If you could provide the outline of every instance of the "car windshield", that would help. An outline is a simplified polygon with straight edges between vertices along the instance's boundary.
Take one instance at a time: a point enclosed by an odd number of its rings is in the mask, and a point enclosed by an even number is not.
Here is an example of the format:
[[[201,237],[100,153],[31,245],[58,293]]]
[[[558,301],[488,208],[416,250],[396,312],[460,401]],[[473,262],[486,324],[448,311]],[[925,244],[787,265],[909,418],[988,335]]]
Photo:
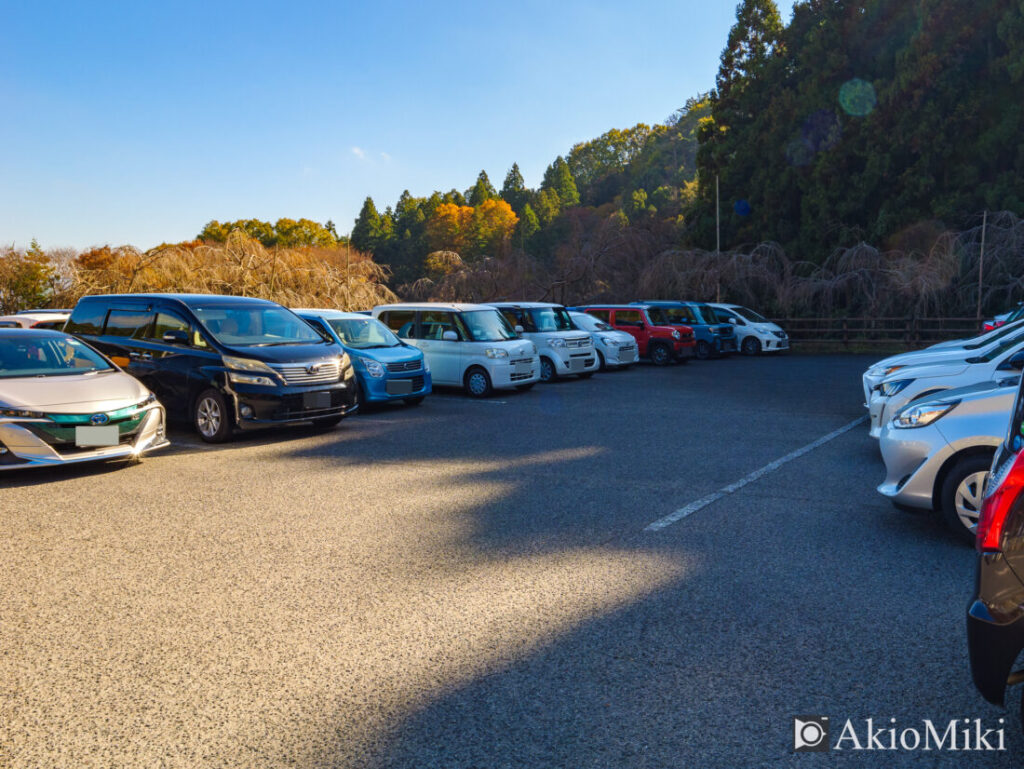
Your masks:
[[[525,314],[529,316],[532,322],[532,328],[527,330],[538,332],[568,331],[574,329],[568,313],[564,308],[556,307],[554,308],[535,308],[525,310]]]
[[[733,306],[724,311],[727,313],[738,315],[743,318],[754,323],[769,323],[769,320],[756,312],[746,308],[738,306]]]
[[[396,335],[382,323],[375,319],[367,317],[360,319],[326,319],[331,328],[336,332],[344,344],[350,347],[358,349],[385,348],[400,346],[401,342]]]
[[[62,337],[47,337],[32,335],[24,339],[0,338],[0,378],[41,377],[86,374],[113,370],[112,366],[97,353],[77,339]]]
[[[971,350],[979,348],[992,343],[1006,336],[1022,329],[1022,325],[1018,324],[1013,325],[1005,324],[996,330],[988,332],[973,338],[973,343],[963,345],[964,349]]]
[[[461,316],[473,341],[500,341],[517,339],[516,333],[497,309],[463,312]]]
[[[193,311],[210,334],[218,341],[227,346],[248,347],[323,343],[324,339],[300,318],[284,308],[272,305],[241,306],[237,305],[210,305],[202,307],[194,307]]]

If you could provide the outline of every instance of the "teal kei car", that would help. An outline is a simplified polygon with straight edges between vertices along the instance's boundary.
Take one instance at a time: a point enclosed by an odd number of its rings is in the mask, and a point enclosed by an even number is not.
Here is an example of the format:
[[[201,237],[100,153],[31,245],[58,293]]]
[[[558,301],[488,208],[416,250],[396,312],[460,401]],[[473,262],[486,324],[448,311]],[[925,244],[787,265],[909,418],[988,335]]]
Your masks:
[[[351,358],[359,387],[360,401],[378,403],[401,400],[410,405],[419,405],[431,391],[432,385],[430,370],[420,350],[402,341],[380,321],[361,313],[322,309],[295,309],[296,313],[320,332],[326,334],[342,345]]]

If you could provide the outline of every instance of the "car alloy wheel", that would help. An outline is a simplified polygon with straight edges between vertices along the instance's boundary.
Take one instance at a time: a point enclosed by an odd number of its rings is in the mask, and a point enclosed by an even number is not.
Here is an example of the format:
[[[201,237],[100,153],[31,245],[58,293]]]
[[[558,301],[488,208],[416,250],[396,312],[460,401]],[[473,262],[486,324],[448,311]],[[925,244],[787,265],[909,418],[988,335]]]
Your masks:
[[[651,358],[653,365],[662,366],[667,365],[671,359],[671,352],[664,344],[658,344],[653,347],[651,351]]]
[[[224,398],[217,390],[209,389],[202,393],[196,402],[194,418],[194,425],[201,438],[206,442],[217,443],[227,440],[231,432],[229,419]]]
[[[487,372],[480,368],[475,368],[470,370],[465,379],[465,386],[470,395],[474,397],[484,397],[490,394],[491,390],[491,383]]]
[[[542,357],[540,363],[540,381],[547,383],[553,381],[556,377],[556,373],[554,365],[549,359]]]
[[[751,356],[757,355],[761,350],[761,344],[755,337],[749,336],[742,341],[742,351],[744,355]]]
[[[968,529],[972,531],[976,530],[980,514],[983,499],[985,483],[989,473],[985,470],[972,473],[962,480],[955,491],[954,503],[957,515],[961,523]]]

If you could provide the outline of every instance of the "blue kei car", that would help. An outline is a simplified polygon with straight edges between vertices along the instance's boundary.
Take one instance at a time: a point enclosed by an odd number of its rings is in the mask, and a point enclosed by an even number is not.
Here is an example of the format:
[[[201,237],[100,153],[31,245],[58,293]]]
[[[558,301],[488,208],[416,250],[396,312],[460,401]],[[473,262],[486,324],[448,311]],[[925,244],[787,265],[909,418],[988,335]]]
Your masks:
[[[402,341],[383,323],[362,313],[322,309],[295,309],[296,313],[318,330],[342,345],[351,358],[356,376],[361,402],[379,403],[400,400],[410,405],[419,405],[432,388],[431,374],[422,351]]]

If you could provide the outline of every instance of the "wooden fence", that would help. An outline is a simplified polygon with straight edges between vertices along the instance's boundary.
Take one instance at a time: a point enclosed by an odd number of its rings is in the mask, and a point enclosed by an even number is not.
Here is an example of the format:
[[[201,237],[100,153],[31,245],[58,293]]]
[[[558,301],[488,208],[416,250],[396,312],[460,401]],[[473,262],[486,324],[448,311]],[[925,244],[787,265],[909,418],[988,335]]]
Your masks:
[[[813,347],[820,346],[846,348],[864,348],[868,350],[887,347],[913,349],[952,339],[973,336],[981,332],[981,322],[972,317],[934,318],[904,317],[845,317],[841,318],[782,318],[772,320],[785,329],[794,347]]]

